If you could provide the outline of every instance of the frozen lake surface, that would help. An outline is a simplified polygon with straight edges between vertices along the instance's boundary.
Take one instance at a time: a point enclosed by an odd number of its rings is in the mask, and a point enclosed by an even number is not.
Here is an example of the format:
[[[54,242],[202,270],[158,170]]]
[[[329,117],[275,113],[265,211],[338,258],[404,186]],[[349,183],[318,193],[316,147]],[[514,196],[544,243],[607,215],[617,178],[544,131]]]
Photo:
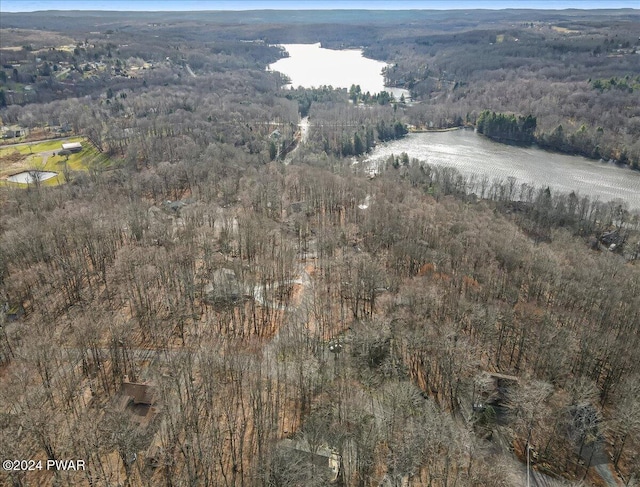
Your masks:
[[[281,59],[269,66],[270,70],[284,73],[291,81],[291,86],[296,87],[301,86],[307,88],[318,87],[323,85],[349,89],[353,85],[360,85],[363,94],[368,91],[372,94],[387,91],[392,93],[398,100],[403,93],[406,99],[410,96],[408,90],[385,87],[382,71],[388,64],[364,57],[361,50],[357,49],[341,50],[335,50],[322,48],[320,43],[315,44],[286,44],[281,46],[289,53],[289,57]]]
[[[619,198],[628,203],[630,209],[640,209],[640,172],[611,163],[601,162],[580,157],[549,152],[533,147],[524,147],[512,146],[494,142],[469,130],[456,130],[445,132],[434,132],[410,134],[402,139],[378,145],[366,160],[372,168],[385,161],[391,154],[398,155],[405,151],[411,158],[416,158],[433,165],[452,167],[466,175],[488,176],[490,183],[497,179],[515,178],[518,184],[527,183],[539,187],[546,187],[568,193],[574,191],[580,195],[586,195],[604,202]]]

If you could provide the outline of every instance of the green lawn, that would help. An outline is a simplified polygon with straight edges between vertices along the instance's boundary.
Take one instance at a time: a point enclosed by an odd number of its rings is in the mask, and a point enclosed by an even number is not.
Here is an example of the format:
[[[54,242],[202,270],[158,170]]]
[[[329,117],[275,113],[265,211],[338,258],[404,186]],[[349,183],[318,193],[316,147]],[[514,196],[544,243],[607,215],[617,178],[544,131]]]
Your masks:
[[[36,154],[40,152],[56,150],[62,150],[62,143],[83,142],[83,137],[73,137],[67,140],[52,140],[39,142],[35,142],[15,147],[4,147],[0,146],[0,158],[17,151],[22,154]]]
[[[23,146],[7,149],[0,149],[0,159],[18,150],[26,157],[18,163],[4,164],[0,160],[0,176],[5,184],[26,188],[27,184],[15,183],[6,182],[6,176],[19,172],[33,169],[56,172],[58,176],[42,182],[43,186],[53,186],[65,183],[65,171],[78,172],[87,171],[92,167],[108,167],[110,163],[108,156],[99,152],[95,147],[81,137],[75,137],[64,141],[47,141],[32,144],[33,153],[31,153],[28,146]],[[43,166],[43,157],[38,153],[42,152],[62,150],[60,145],[64,142],[82,142],[83,150],[77,153],[73,153],[67,156],[55,155],[48,156],[45,164]]]

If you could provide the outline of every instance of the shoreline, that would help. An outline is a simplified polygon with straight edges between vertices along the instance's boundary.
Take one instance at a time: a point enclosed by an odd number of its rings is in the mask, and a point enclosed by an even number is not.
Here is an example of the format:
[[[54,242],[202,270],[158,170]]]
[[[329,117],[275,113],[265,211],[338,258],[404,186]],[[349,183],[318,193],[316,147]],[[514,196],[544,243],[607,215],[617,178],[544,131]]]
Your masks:
[[[468,127],[460,126],[459,127],[443,128],[426,128],[408,127],[408,133],[426,133],[433,132],[431,133],[448,132],[460,130],[467,128]]]

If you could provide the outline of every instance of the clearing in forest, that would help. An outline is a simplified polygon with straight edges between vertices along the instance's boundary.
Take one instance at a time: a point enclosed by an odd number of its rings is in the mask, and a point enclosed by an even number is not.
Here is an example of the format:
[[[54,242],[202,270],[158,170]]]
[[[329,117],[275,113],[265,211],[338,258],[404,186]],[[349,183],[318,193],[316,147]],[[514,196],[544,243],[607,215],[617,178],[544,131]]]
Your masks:
[[[99,152],[91,143],[81,137],[74,137],[66,140],[50,140],[39,142],[17,144],[0,148],[0,184],[22,187],[26,187],[27,183],[11,182],[8,178],[13,175],[27,171],[55,172],[57,176],[41,181],[42,185],[53,186],[66,183],[73,172],[81,172],[88,171],[90,167],[105,166],[110,162],[108,156]],[[64,151],[61,145],[75,142],[79,143],[83,146],[79,152]]]

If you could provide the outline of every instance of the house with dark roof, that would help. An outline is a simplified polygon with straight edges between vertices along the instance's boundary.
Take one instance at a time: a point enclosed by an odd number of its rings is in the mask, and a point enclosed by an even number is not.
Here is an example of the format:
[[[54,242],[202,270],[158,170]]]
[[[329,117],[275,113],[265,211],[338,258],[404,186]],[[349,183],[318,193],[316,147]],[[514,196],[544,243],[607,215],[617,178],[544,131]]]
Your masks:
[[[321,446],[312,451],[307,441],[303,440],[284,439],[277,445],[281,448],[289,452],[292,461],[301,461],[307,464],[324,470],[330,480],[331,485],[337,483],[341,473],[342,459],[341,455],[333,449],[325,446]]]
[[[157,413],[156,400],[156,394],[154,386],[148,383],[140,383],[130,382],[126,375],[117,398],[117,409],[130,413],[133,421],[141,425],[146,425],[154,418]]]

